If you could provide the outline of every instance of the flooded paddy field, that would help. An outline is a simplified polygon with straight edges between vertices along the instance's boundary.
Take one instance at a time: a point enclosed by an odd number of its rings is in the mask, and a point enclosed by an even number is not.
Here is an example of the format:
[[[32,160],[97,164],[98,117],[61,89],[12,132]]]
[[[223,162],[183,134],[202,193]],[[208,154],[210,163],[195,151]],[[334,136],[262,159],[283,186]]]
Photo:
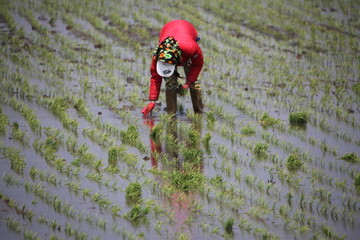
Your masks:
[[[360,239],[360,79],[360,30],[359,1],[344,0],[326,1],[285,0],[211,1],[120,1],[110,0],[60,1],[48,0],[38,1],[0,0],[0,213],[0,234],[7,239],[301,239]],[[178,109],[175,120],[165,113],[165,93],[161,92],[159,101],[151,116],[142,117],[141,110],[148,102],[149,72],[150,63],[160,29],[165,23],[175,19],[184,19],[192,23],[198,31],[205,64],[200,76],[206,112],[200,115],[194,115],[189,94],[178,98]]]

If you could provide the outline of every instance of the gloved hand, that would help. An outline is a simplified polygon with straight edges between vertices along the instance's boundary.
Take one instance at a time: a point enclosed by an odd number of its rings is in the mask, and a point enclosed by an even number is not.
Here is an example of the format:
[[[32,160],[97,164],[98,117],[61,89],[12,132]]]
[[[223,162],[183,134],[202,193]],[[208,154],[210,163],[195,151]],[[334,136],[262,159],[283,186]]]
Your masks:
[[[189,88],[190,83],[184,83],[186,84],[182,85],[183,89],[185,89],[185,90]]]
[[[155,106],[155,102],[150,102],[149,104],[142,109],[142,113],[143,115],[147,115],[153,110]]]
[[[189,85],[185,84],[183,85],[179,84],[176,90],[176,93],[181,96],[185,96],[186,93],[188,88],[189,88]]]

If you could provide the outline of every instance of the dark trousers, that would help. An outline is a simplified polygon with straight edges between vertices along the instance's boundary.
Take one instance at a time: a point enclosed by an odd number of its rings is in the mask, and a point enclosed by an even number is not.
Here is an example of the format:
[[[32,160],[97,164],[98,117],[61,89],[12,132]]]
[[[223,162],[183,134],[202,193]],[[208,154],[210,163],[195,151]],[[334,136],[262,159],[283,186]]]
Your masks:
[[[176,70],[175,70],[174,74],[168,78],[164,78],[164,79],[166,83],[166,95],[167,113],[172,114],[176,114],[177,106],[177,89],[179,85],[178,80],[179,75]],[[189,86],[190,90],[190,94],[192,102],[194,112],[197,113],[202,113],[203,111],[202,94],[199,80],[196,81]],[[190,68],[191,62],[189,62],[184,66],[184,70],[186,74],[188,73]]]

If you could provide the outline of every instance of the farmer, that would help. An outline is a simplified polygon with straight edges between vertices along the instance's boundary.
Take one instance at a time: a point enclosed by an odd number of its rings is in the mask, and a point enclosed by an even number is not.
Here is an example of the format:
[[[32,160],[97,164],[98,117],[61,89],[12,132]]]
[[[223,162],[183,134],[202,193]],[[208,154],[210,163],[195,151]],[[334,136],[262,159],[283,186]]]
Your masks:
[[[155,106],[155,103],[158,99],[163,78],[165,80],[167,113],[171,114],[175,114],[177,109],[177,93],[183,92],[190,88],[190,92],[193,108],[195,113],[202,113],[203,107],[200,84],[199,83],[198,77],[203,66],[203,54],[197,42],[198,40],[197,32],[192,24],[184,20],[173,20],[164,25],[159,35],[159,44],[155,50],[153,56],[150,70],[151,74],[149,96],[150,103],[142,109],[142,113],[145,115],[149,114]],[[183,66],[186,77],[186,83],[180,86],[177,81],[180,76],[177,70],[177,66]]]

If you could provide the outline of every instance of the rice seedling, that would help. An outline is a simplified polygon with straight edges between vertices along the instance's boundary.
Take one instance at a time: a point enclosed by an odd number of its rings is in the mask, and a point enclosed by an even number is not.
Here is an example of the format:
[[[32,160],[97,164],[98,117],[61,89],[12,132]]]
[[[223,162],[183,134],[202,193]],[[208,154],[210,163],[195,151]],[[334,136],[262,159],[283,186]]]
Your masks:
[[[360,192],[360,173],[359,173],[355,175],[354,179],[354,183],[356,191]]]
[[[202,140],[202,142],[207,152],[210,152],[210,147],[211,135],[210,133],[206,133]]]
[[[265,112],[263,113],[262,114],[259,119],[260,124],[262,124],[264,126],[270,126],[276,124],[278,124],[280,121],[279,120],[272,117],[267,113]]]
[[[1,152],[5,158],[9,160],[11,164],[11,169],[15,171],[17,174],[22,175],[23,173],[23,171],[26,165],[25,159],[23,157],[20,153],[21,151],[13,147],[4,147],[0,145],[0,148]]]
[[[246,126],[245,126],[241,128],[241,132],[243,135],[247,135],[247,136],[255,134],[256,131],[254,126],[248,125]]]
[[[348,153],[346,154],[339,158],[339,159],[352,163],[356,163],[360,161],[360,159],[356,153]]]
[[[2,113],[2,109],[0,106],[0,134],[2,135],[6,133],[6,128],[8,124],[9,124],[7,115],[6,115]]]
[[[147,217],[147,216],[150,211],[151,210],[147,207],[142,207],[139,205],[134,205],[130,211],[131,212],[126,213],[124,217],[130,221],[137,224],[140,223],[144,223],[148,220]]]
[[[163,125],[164,124],[160,123],[158,124],[151,129],[151,131],[150,135],[153,139],[157,139],[162,135],[163,129]]]
[[[172,185],[177,189],[179,189],[185,192],[187,192],[193,190],[200,189],[204,181],[204,177],[202,173],[198,170],[194,169],[192,171],[182,172],[174,170],[174,171],[169,172],[169,177],[168,175],[171,185]]]
[[[126,199],[128,202],[137,203],[141,198],[141,184],[138,182],[132,182],[127,186],[125,191],[126,195],[125,194]]]
[[[7,185],[13,185],[17,186],[20,185],[20,180],[21,178],[19,177],[17,178],[12,175],[8,174],[9,173],[4,173],[2,177],[2,179],[6,184]]]
[[[226,234],[231,234],[233,233],[234,219],[235,218],[229,218],[225,221],[224,225],[224,229]]]
[[[25,229],[23,233],[23,235],[24,239],[31,240],[38,240],[39,238],[37,237],[37,233],[35,233],[28,229]]]
[[[269,145],[263,142],[256,142],[252,149],[252,151],[256,157],[260,159],[262,158],[266,158],[268,155],[268,151]]]
[[[309,118],[309,114],[305,112],[292,112],[294,113],[290,113],[289,118],[289,120],[290,124],[297,125],[299,125],[306,124]]]
[[[297,154],[291,154],[291,155],[287,157],[286,161],[286,165],[289,170],[292,171],[300,169],[302,167],[303,163]]]
[[[346,235],[340,235],[336,232],[330,227],[326,225],[321,225],[321,227],[320,225],[322,233],[326,236],[325,237],[332,239],[346,239]]]
[[[214,116],[214,113],[212,112],[208,112],[207,114],[206,112],[207,122],[207,126],[210,128],[208,129],[212,129],[214,126],[216,120]]]
[[[14,98],[10,99],[9,104],[11,106],[22,114],[27,121],[30,127],[36,134],[40,133],[41,129],[41,123],[38,119],[34,111],[25,104],[16,100],[17,99]]]
[[[130,125],[127,130],[121,130],[120,134],[121,136],[122,141],[126,144],[128,144],[131,146],[133,146],[139,148],[139,150],[144,151],[146,149],[144,145],[141,141],[139,137],[139,133],[138,128],[134,125]]]
[[[21,232],[20,225],[19,221],[18,221],[11,217],[7,218],[6,219],[6,224],[9,229],[17,233],[20,233]]]
[[[221,175],[218,175],[210,179],[210,183],[217,187],[223,188],[224,186],[224,184],[223,179]]]

